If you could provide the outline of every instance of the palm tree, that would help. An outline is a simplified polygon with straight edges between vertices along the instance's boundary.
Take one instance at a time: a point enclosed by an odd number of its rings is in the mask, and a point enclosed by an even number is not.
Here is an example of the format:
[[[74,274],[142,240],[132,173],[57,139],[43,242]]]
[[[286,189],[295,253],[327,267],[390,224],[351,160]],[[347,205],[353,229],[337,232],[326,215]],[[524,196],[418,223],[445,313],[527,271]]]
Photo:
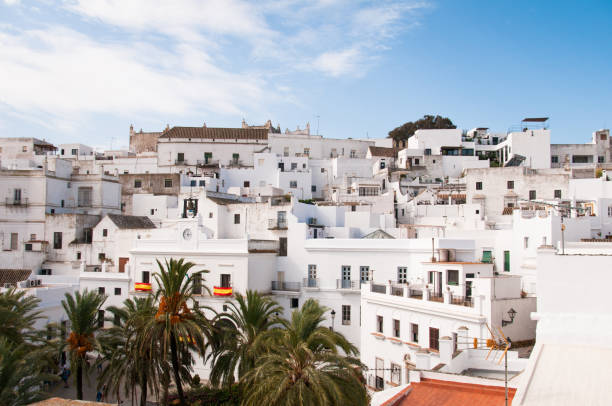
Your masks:
[[[71,369],[76,372],[77,399],[83,400],[83,373],[88,364],[86,360],[88,352],[93,350],[97,342],[95,334],[100,328],[99,319],[99,311],[106,299],[106,295],[101,295],[94,291],[85,290],[83,293],[75,292],[74,296],[68,293],[65,294],[65,299],[61,302],[64,309],[71,324],[71,331],[69,337],[66,341],[70,355]]]
[[[369,401],[361,371],[363,366],[356,357],[358,351],[344,336],[320,325],[324,320],[323,315],[327,309],[319,305],[317,301],[309,299],[301,309],[293,312],[291,321],[284,321],[284,328],[271,330],[265,333],[266,339],[262,339],[261,344],[267,349],[257,360],[255,367],[244,376],[244,405],[305,405],[313,404],[329,406],[334,405],[367,405]]]
[[[215,318],[215,325],[218,329],[211,344],[212,350],[211,372],[209,377],[211,384],[216,386],[221,382],[225,387],[233,384],[236,371],[239,379],[255,366],[256,355],[255,348],[256,341],[260,335],[278,323],[278,313],[284,309],[268,296],[264,296],[255,291],[248,290],[245,297],[239,293],[235,295],[235,301],[227,301],[228,311],[219,315]]]
[[[112,306],[106,309],[114,316],[107,319],[115,324],[100,336],[103,361],[106,361],[104,369],[99,377],[98,388],[106,385],[108,390],[112,392],[119,392],[122,382],[125,396],[131,392],[134,399],[136,385],[140,388],[140,405],[145,406],[149,387],[157,393],[159,386],[159,377],[164,366],[159,349],[154,345],[144,345],[143,340],[146,326],[154,319],[157,309],[153,296],[142,298],[126,299],[122,308]]]
[[[55,375],[47,372],[49,369],[49,364],[46,359],[45,348],[33,348],[26,343],[11,343],[6,337],[0,337],[0,405],[12,406],[25,405],[42,400],[48,396],[43,390],[45,383],[58,379]]]
[[[196,265],[183,259],[165,260],[165,266],[158,259],[157,261],[160,272],[153,275],[159,288],[155,294],[160,303],[155,318],[148,323],[144,337],[144,342],[153,345],[159,344],[164,362],[169,351],[170,353],[174,379],[181,405],[186,405],[181,379],[181,374],[186,366],[190,366],[191,360],[188,349],[195,350],[203,356],[205,347],[205,337],[210,335],[210,324],[196,305],[190,309],[188,304],[193,302],[194,288],[198,287],[195,281],[202,281],[201,274],[209,271],[201,271],[194,273],[189,277],[188,272]],[[192,275],[198,275],[195,279]]]
[[[26,291],[17,291],[14,287],[0,294],[0,317],[1,335],[11,342],[17,344],[35,341],[38,332],[34,329],[35,322],[42,318],[41,313],[37,308],[40,300],[33,296],[26,296]]]

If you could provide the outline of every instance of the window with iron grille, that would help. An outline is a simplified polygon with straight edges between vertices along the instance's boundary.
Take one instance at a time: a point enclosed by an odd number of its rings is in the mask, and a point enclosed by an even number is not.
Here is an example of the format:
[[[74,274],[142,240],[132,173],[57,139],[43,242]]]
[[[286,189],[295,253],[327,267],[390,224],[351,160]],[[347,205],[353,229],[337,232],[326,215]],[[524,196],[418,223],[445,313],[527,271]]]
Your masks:
[[[79,187],[78,190],[78,206],[81,207],[91,207],[92,201],[92,195],[93,191],[92,187]]]
[[[345,325],[350,325],[351,323],[351,306],[349,305],[342,305],[342,324]]]
[[[398,267],[397,282],[400,283],[407,283],[407,267]]]
[[[400,320],[396,319],[394,319],[393,322],[393,333],[394,337],[399,338],[400,336]]]
[[[134,188],[141,188],[142,186],[142,180],[138,179],[137,178],[134,182]]]
[[[379,333],[383,333],[383,316],[377,316],[377,332]]]
[[[54,232],[54,244],[53,248],[56,249],[62,249],[62,232]]]
[[[554,198],[559,199],[561,199],[561,190],[554,190]]]
[[[482,190],[483,186],[483,183],[481,182],[476,182],[476,190]]]
[[[418,343],[419,341],[419,328],[418,324],[411,323],[410,325],[411,329],[410,334],[411,332],[411,341],[414,343]]]
[[[121,295],[121,288],[115,288],[114,290],[114,294],[117,295]]]
[[[452,285],[457,286],[459,283],[459,271],[457,270],[447,270],[447,285]]]
[[[164,179],[164,187],[167,188],[172,188],[173,184],[172,179]]]
[[[360,266],[360,282],[362,283],[367,282],[369,281],[370,271],[369,266]]]
[[[400,365],[393,363],[391,363],[391,383],[398,385],[400,384],[401,378],[401,369]]]

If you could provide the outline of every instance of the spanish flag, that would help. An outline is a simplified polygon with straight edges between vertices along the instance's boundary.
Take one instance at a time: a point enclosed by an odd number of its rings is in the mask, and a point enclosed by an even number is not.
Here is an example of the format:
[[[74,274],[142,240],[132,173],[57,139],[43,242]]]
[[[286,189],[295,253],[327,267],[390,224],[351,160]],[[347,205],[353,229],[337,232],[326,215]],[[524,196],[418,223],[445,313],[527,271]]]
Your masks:
[[[135,283],[135,290],[138,291],[150,291],[152,290],[151,285],[150,283]]]
[[[232,288],[230,287],[225,288],[223,287],[214,287],[213,290],[213,294],[216,296],[231,296],[232,294]]]

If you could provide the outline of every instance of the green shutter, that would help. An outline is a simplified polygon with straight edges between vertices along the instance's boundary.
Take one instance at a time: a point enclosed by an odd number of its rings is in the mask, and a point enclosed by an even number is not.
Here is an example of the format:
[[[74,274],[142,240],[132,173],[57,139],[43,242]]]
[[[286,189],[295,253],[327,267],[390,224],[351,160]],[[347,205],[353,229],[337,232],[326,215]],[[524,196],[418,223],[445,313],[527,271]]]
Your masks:
[[[485,263],[490,263],[492,262],[492,258],[491,251],[483,251],[482,262]]]
[[[510,251],[504,251],[504,270],[505,272],[509,272],[510,270]]]

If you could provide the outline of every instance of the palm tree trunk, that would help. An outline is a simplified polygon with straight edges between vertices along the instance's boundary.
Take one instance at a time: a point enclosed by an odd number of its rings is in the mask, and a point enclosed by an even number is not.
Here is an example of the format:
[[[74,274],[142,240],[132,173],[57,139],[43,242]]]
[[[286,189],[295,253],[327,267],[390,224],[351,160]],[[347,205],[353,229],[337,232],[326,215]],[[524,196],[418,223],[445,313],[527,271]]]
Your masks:
[[[77,364],[76,377],[77,395],[77,399],[79,400],[83,400],[83,370],[82,363],[83,361],[81,357],[77,355]]]
[[[147,377],[146,373],[143,372],[141,378],[140,387],[141,391],[140,406],[146,406],[147,394]]]
[[[171,359],[173,367],[174,377],[177,388],[177,392],[179,397],[180,405],[185,406],[186,404],[180,377],[179,368],[178,352],[177,349],[176,339],[172,331],[170,339],[171,353]]]

